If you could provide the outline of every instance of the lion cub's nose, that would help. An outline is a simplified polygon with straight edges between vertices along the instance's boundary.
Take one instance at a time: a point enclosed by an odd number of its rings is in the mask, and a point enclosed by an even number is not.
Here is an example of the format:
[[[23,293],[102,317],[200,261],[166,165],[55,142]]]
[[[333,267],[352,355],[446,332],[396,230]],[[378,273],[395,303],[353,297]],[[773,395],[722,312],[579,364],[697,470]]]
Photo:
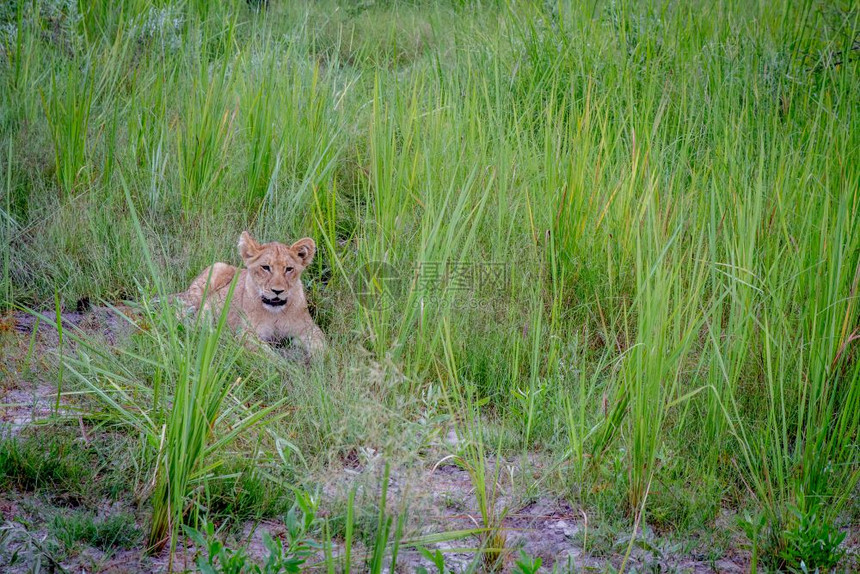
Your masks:
[[[272,291],[276,296],[279,295],[285,291],[282,289],[280,290],[276,289],[272,289]]]

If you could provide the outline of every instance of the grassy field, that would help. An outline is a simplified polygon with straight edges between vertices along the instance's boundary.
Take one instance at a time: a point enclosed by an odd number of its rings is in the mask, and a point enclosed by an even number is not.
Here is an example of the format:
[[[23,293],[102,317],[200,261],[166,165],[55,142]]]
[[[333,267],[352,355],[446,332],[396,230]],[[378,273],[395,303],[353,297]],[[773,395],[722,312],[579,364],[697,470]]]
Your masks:
[[[849,571],[858,567],[860,505],[860,9],[852,0],[539,2],[383,0],[262,3],[225,0],[10,0],[0,4],[0,306],[0,569],[255,571],[439,571]],[[245,228],[266,242],[314,237],[318,255],[304,277],[312,314],[331,344],[326,357],[309,365],[289,349],[251,350],[217,322],[179,319],[164,301],[215,260],[239,264],[236,241]]]

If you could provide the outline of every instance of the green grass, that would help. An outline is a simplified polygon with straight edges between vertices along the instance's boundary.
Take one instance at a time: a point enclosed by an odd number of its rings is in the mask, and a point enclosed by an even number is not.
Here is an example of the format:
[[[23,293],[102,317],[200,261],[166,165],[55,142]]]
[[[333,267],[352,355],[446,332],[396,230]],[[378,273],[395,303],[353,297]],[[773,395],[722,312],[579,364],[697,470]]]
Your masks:
[[[71,430],[61,427],[45,426],[14,438],[8,437],[0,438],[0,485],[4,489],[43,494],[53,497],[60,503],[75,505],[94,504],[104,498],[111,500],[115,499],[128,488],[129,478],[128,444],[118,437],[107,435],[92,443],[86,443]]]
[[[84,404],[123,432],[143,436],[135,461],[158,519],[149,542],[163,542],[168,523],[197,522],[203,512],[259,517],[284,501],[254,493],[256,473],[222,467],[228,452],[249,456],[259,475],[293,487],[336,466],[347,453],[371,446],[392,460],[408,460],[431,442],[427,419],[459,427],[479,497],[485,497],[484,459],[497,451],[514,460],[540,453],[554,469],[538,485],[635,534],[648,524],[684,531],[711,527],[722,511],[750,512],[756,559],[767,568],[796,568],[811,555],[824,568],[829,560],[809,544],[813,520],[835,527],[857,515],[849,503],[860,479],[860,301],[860,58],[856,49],[860,12],[852,2],[566,2],[274,2],[258,11],[241,2],[105,2],[20,1],[0,9],[0,162],[2,174],[2,306],[52,308],[56,291],[67,309],[84,297],[112,302],[180,290],[212,260],[236,261],[235,242],[244,228],[269,241],[314,236],[320,253],[304,276],[315,315],[333,346],[321,365],[260,364],[265,359],[206,325],[179,326],[169,313],[147,307],[131,321],[147,328],[112,348],[73,332],[65,332],[63,387],[86,393]],[[356,277],[381,261],[397,275],[386,305],[370,306],[356,294]],[[211,425],[247,421],[243,404],[272,407],[271,416],[226,448]],[[249,499],[227,494],[238,472]],[[490,267],[503,270],[503,281],[477,281]],[[483,528],[496,521],[484,500]],[[467,270],[467,283],[444,272]]]
[[[67,550],[72,549],[79,541],[104,550],[123,548],[133,548],[139,543],[142,536],[140,530],[136,527],[133,516],[126,514],[118,514],[107,517],[99,518],[90,513],[82,512],[77,512],[69,514],[61,514],[56,516],[51,523],[49,530],[64,545]]]
[[[0,445],[0,475],[6,488],[15,488],[27,491],[55,489],[59,491],[75,491],[78,484],[84,484],[93,478],[89,459],[84,451],[73,440],[66,437],[53,435],[47,443],[32,439],[24,438],[17,440],[5,439]]]

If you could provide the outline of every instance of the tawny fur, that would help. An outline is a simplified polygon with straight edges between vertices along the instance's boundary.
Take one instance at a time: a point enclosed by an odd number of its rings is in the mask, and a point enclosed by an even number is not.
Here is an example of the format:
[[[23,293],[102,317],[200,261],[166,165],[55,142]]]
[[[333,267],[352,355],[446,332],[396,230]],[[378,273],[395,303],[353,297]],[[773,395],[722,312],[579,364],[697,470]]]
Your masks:
[[[238,245],[245,267],[241,269],[228,264],[218,262],[204,270],[178,298],[197,310],[201,308],[218,313],[222,309],[234,276],[239,273],[227,317],[229,326],[234,329],[242,329],[253,332],[263,341],[274,342],[290,338],[298,340],[311,355],[318,355],[325,347],[325,337],[310,316],[300,275],[311,262],[315,253],[315,242],[309,238],[302,239],[289,246],[276,242],[260,244],[246,231],[241,234]]]

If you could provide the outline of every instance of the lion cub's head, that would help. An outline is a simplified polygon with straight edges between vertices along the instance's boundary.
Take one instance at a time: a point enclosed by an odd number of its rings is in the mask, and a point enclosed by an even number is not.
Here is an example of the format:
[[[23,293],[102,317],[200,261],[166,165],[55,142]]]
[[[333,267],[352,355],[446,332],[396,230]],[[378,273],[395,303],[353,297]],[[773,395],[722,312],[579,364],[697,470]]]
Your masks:
[[[302,289],[300,278],[301,273],[311,262],[315,253],[315,242],[310,238],[303,238],[290,246],[277,242],[260,244],[245,230],[239,238],[238,248],[252,281],[257,288],[263,303],[269,310],[276,311],[284,307],[292,296]]]

